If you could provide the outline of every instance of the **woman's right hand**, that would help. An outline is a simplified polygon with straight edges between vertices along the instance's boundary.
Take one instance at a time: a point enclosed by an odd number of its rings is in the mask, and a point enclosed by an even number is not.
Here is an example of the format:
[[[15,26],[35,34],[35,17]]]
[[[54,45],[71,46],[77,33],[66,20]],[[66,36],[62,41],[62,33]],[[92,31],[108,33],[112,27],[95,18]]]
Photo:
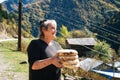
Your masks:
[[[52,64],[59,68],[62,68],[63,66],[63,65],[60,59],[56,56],[55,56],[51,58],[52,60]]]

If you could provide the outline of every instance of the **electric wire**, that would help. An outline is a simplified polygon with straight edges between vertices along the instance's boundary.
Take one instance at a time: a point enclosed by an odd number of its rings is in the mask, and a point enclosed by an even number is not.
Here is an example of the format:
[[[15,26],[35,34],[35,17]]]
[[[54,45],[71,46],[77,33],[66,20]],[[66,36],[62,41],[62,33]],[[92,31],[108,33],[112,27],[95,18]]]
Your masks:
[[[57,15],[49,14],[52,15],[55,17],[57,18],[55,19],[58,19],[68,23],[72,25],[77,27],[78,26],[80,25],[76,25],[73,23],[63,19],[64,18],[60,18],[60,16],[55,16]],[[113,42],[120,45],[120,43],[116,41],[109,38],[107,38],[99,34],[96,36],[99,36],[103,38]],[[91,27],[90,25],[86,25],[84,26]],[[56,13],[55,11],[54,13]],[[98,30],[100,30],[99,28]],[[57,13],[58,13],[58,12],[57,11]],[[105,32],[105,31],[104,30],[104,32]],[[60,32],[59,31],[59,33],[60,33]]]
[[[65,9],[63,9],[59,7],[58,11],[57,9],[58,12],[65,13],[67,15],[69,13],[66,12],[61,11],[63,10],[68,10],[64,8]],[[120,30],[107,25],[106,26],[120,32]],[[75,18],[79,19],[79,17],[74,16],[74,15],[73,13],[71,17],[74,19],[77,19]],[[92,21],[88,19],[86,20],[89,21],[95,24],[94,21]],[[110,32],[112,32],[111,30]],[[78,22],[78,21],[77,20],[77,22]],[[79,21],[79,23],[80,23],[80,22]],[[98,23],[97,22],[97,24],[98,24]],[[114,32],[113,31],[113,33],[114,33]]]
[[[120,43],[114,40],[107,38],[106,38],[103,36],[98,34],[98,36],[100,36],[105,39],[106,39],[115,43],[120,44]],[[64,21],[75,26],[79,26],[77,25],[76,25],[63,19],[59,19],[63,21]],[[100,31],[105,32],[105,31],[98,29]],[[84,25],[90,27],[92,26]],[[58,20],[59,18],[58,16],[57,18]],[[55,14],[54,17],[56,17]],[[64,17],[64,16],[63,15],[63,17]],[[107,32],[106,31],[106,33],[107,33]],[[109,32],[109,34],[110,34],[110,33]],[[117,37],[117,36],[116,35],[116,37]]]

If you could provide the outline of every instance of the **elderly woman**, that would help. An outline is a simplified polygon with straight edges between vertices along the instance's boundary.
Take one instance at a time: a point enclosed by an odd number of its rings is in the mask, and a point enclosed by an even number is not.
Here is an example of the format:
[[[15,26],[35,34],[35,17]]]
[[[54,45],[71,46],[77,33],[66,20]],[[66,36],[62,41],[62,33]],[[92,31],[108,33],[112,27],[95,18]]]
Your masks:
[[[63,67],[63,66],[60,61],[56,56],[56,52],[61,49],[60,45],[56,42],[54,40],[56,37],[56,31],[57,25],[55,20],[44,20],[40,22],[40,28],[39,26],[40,35],[39,39],[34,40],[33,39],[29,45],[27,50],[28,54],[29,70],[29,80],[61,80],[61,72],[60,68]]]

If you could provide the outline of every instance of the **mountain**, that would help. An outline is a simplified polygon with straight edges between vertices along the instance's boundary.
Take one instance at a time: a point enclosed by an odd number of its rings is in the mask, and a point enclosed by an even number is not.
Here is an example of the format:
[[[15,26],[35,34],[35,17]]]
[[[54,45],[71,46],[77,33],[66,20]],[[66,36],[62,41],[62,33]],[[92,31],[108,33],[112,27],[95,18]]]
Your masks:
[[[90,30],[95,33],[97,33],[98,38],[105,40],[106,40],[110,43],[120,46],[120,32],[119,28],[120,24],[120,14],[119,16],[120,10],[120,1],[118,0],[22,0],[22,14],[23,12],[22,19],[22,28],[26,31],[30,33],[35,37],[39,36],[38,35],[38,33],[39,21],[42,19],[54,19],[57,21],[58,25],[58,32],[59,34],[60,27],[63,25],[67,26],[67,27],[69,31],[73,30],[82,29],[85,27],[86,27]],[[18,4],[17,0],[9,0],[1,4],[10,12],[14,12],[17,13],[18,11]]]
[[[11,12],[18,9],[19,0],[6,0],[7,1],[5,1],[2,3],[6,9],[7,10]],[[21,1],[22,1],[23,6],[27,4],[29,4],[37,0],[20,0]]]
[[[104,1],[100,0],[22,0],[23,10],[23,22],[30,22],[30,23],[26,24],[32,27],[32,26],[37,27],[38,24],[40,19],[56,19],[60,28],[61,25],[65,25],[68,26],[69,30],[77,29],[81,29],[82,28],[87,24],[92,23],[90,22],[97,23],[104,23],[107,19],[111,18],[111,16],[115,14],[115,11],[111,11],[115,9],[116,9],[116,12],[118,8],[119,10],[120,4],[119,6],[120,2],[117,0],[108,0]],[[6,8],[9,12],[13,11],[17,12],[18,4],[18,0],[8,0],[3,3]],[[36,34],[34,34],[34,31],[32,31],[34,36],[36,36]],[[27,20],[25,20],[25,18],[30,18]]]

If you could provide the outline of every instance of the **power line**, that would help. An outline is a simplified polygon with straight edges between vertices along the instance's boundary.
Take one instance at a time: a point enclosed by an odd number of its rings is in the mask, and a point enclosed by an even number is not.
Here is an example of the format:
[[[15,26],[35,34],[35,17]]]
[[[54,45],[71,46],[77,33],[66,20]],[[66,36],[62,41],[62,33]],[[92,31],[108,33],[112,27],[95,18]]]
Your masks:
[[[91,25],[104,30],[113,34],[118,35],[116,36],[120,37],[120,35],[116,33],[111,31],[98,26],[95,24],[91,23]]]
[[[99,27],[95,24],[91,22],[91,23],[93,26],[91,27],[95,26],[106,31],[110,34],[111,33],[118,36],[116,36],[116,37],[120,36],[120,35],[108,30],[101,27]],[[70,20],[73,20],[74,21],[73,19],[65,17],[64,15],[61,16]],[[60,15],[62,14],[58,12],[53,12],[51,13],[56,13]],[[83,25],[88,26],[82,23],[77,21],[78,24],[79,23]],[[66,20],[63,19],[63,21],[67,22],[66,21]],[[73,25],[73,23],[69,22],[69,23]],[[75,26],[75,25],[74,24],[74,26]],[[114,35],[114,37],[115,37],[115,36]],[[75,21],[75,22],[76,22],[76,21]]]
[[[71,18],[68,18],[66,16],[62,15],[64,17],[70,20],[72,20],[72,21],[82,24],[82,25],[86,25],[81,22],[78,22],[78,21],[73,20],[74,18],[72,19]],[[61,15],[62,13],[66,13],[66,12],[64,12],[62,11],[62,8],[60,8],[58,7],[59,9],[55,13],[57,13],[58,14]],[[117,34],[117,33],[114,32],[103,28],[106,28],[98,27],[107,31],[117,35],[120,36],[120,35]],[[115,30],[120,31],[120,30],[109,26],[111,28]],[[95,23],[94,22],[87,19],[89,21],[92,22],[95,25]],[[79,17],[76,18],[79,19]],[[65,8],[64,10],[66,10]],[[54,10],[51,10],[54,11]],[[62,12],[60,13],[60,12]],[[68,13],[67,13],[68,14]],[[72,17],[73,17],[73,16]],[[75,17],[75,16],[74,16]],[[81,20],[81,19],[80,19]],[[108,26],[107,26],[108,27]]]
[[[120,36],[120,35],[112,31],[105,29],[101,27],[95,26],[97,27],[107,31],[118,36]],[[82,23],[81,22],[75,21],[73,19],[69,18],[67,19],[72,20],[75,22],[79,23],[83,25],[86,25]],[[61,11],[62,7],[61,9],[57,10],[57,12],[60,11],[62,12],[58,14],[62,15],[60,14],[62,13],[66,13],[62,11]],[[90,22],[95,25],[97,24],[93,23],[93,21],[87,20]],[[119,30],[115,28],[111,28],[117,30],[118,32]],[[65,17],[64,15],[61,16]],[[68,17],[66,17],[66,18],[67,18]]]
[[[98,52],[96,53],[101,54],[107,57],[111,57],[101,52],[99,52],[96,50],[91,48],[84,45],[80,45],[94,52]]]
[[[58,19],[68,23],[77,28],[79,28],[77,27],[81,25],[73,25],[75,24],[71,22],[67,22],[69,21],[62,19],[64,18],[60,18],[61,15],[59,14],[61,13],[55,12],[52,11],[51,13],[58,13],[60,16],[59,17],[52,14],[48,14],[51,15],[57,18]],[[47,12],[45,11],[44,11],[45,13]]]
[[[69,14],[66,12],[61,11],[62,10],[62,8],[59,8],[57,11],[60,11],[61,13],[66,13],[66,14]],[[119,29],[113,28],[113,27],[106,25],[108,27],[113,29],[117,31],[120,31]],[[75,16],[74,16],[74,14],[72,16],[73,17],[73,20]],[[68,10],[64,8],[63,10]],[[79,17],[76,18],[79,19]],[[93,21],[92,21],[93,24]],[[82,20],[80,19],[80,20]],[[73,16],[74,16],[74,17]],[[87,19],[88,20],[88,19]],[[90,20],[89,21],[90,21]]]
[[[103,38],[113,42],[120,45],[120,43],[116,41],[109,38],[107,38],[101,35],[96,35],[102,37]]]
[[[116,41],[109,38],[105,38],[104,36],[98,34],[98,36],[101,36],[103,38],[113,42],[120,45],[120,43]],[[52,14],[49,15],[52,15],[58,19],[62,20],[66,22],[75,26],[78,26],[74,24],[63,19],[59,18],[60,16],[59,17]],[[87,25],[86,25],[88,27],[92,27]]]
[[[55,18],[59,19],[72,25],[76,26],[74,23],[66,21],[66,20],[59,18],[60,16],[59,17],[54,15],[52,16],[57,17]],[[120,43],[116,41],[108,38],[103,37],[102,35],[98,35],[98,36],[102,36],[102,38],[103,38],[116,43],[118,44]],[[53,11],[51,13],[53,13],[61,15],[61,13]],[[108,31],[107,34],[108,32],[114,33],[112,32],[103,28],[100,28],[104,30],[106,30],[103,32]],[[86,25],[84,26],[90,27],[92,26]],[[71,20],[73,19],[69,18],[67,18]],[[116,35],[117,35],[119,34],[113,33]],[[64,16],[62,15],[62,17],[66,17]],[[100,27],[96,26],[97,27],[99,28]],[[93,22],[92,25],[94,24]],[[51,15],[53,14],[49,14]],[[79,21],[78,23],[80,23]],[[103,30],[101,30],[101,31],[102,31]],[[111,33],[109,33],[109,34],[110,34]]]
[[[95,26],[111,33],[117,35],[117,36],[120,36],[119,34],[115,33],[115,32],[108,30],[101,27]],[[97,25],[95,23],[93,23],[94,22],[89,20],[93,25]],[[118,29],[115,29],[115,28],[111,28],[116,30],[119,31]],[[71,18],[67,18],[72,20]],[[77,23],[81,23],[77,21]],[[59,11],[60,11],[60,8]],[[84,24],[82,23],[84,25]],[[74,20],[73,21],[74,21]],[[76,22],[76,21],[75,21]]]
[[[120,30],[116,28],[112,27],[108,25],[105,25],[105,28],[108,28],[106,27],[110,28],[115,31],[120,32]],[[87,21],[94,23],[92,24],[99,24],[99,25],[101,24],[90,20]]]
[[[107,38],[103,36],[98,34],[98,36],[99,36],[103,38],[113,42],[120,45],[120,43],[116,41],[109,38]],[[54,15],[54,17],[56,17],[58,19],[62,20],[75,26],[76,26],[76,25],[72,23],[60,18],[60,15],[59,17]],[[92,27],[87,25],[86,25],[88,27]],[[52,15],[51,13],[50,15]]]
[[[103,32],[107,34],[107,35],[110,34],[110,36],[112,36],[118,38],[120,38],[118,36],[114,35],[113,35],[105,31],[99,29],[95,27],[95,30],[97,30],[101,32],[102,32],[103,35]],[[105,35],[105,34],[104,33],[104,35]]]

